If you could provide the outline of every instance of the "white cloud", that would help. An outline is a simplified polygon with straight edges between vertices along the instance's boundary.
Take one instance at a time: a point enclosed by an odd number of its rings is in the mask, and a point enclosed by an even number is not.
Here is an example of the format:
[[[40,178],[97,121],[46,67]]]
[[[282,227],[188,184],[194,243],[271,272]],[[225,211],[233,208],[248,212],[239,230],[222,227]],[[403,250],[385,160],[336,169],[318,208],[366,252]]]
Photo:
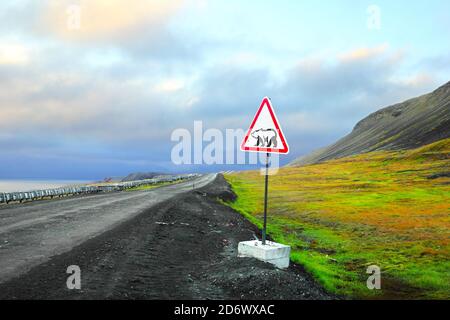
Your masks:
[[[343,53],[339,55],[339,60],[343,62],[351,62],[364,60],[371,59],[378,57],[384,54],[389,50],[389,45],[386,43],[381,44],[381,45],[373,47],[362,47],[350,50],[350,51]]]
[[[30,60],[30,49],[25,46],[26,45],[15,43],[2,43],[0,46],[0,65],[22,65],[27,64]]]
[[[173,93],[178,91],[184,88],[185,86],[185,81],[181,79],[177,79],[176,78],[172,79],[169,79],[163,80],[157,84],[154,88],[155,91],[159,93]]]
[[[142,36],[143,29],[146,34],[156,34],[181,7],[182,1],[178,0],[169,1],[163,0],[150,0],[140,1],[118,0],[80,0],[75,2],[71,0],[52,0],[45,3],[41,19],[41,23],[45,25],[51,32],[64,39],[78,41],[126,40],[127,38],[131,38],[135,39]],[[73,26],[72,21],[79,14],[79,28]],[[79,6],[79,12],[67,9]]]

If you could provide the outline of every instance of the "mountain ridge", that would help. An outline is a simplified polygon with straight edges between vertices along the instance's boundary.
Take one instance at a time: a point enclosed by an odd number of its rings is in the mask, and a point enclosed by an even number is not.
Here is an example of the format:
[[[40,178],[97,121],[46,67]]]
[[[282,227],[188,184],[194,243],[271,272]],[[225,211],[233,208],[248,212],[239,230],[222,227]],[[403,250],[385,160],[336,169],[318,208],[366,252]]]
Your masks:
[[[372,113],[355,125],[352,132],[331,145],[315,150],[311,154],[298,158],[288,165],[294,166],[318,163],[329,160],[379,150],[395,150],[412,149],[450,137],[450,81],[430,93],[389,106]]]

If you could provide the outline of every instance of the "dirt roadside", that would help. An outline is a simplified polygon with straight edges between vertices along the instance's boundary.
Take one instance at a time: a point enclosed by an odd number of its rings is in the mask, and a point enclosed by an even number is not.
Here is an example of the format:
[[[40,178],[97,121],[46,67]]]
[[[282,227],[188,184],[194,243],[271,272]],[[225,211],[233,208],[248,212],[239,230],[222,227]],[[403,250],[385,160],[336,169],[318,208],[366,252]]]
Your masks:
[[[198,190],[185,193],[163,202],[107,232],[87,241],[68,252],[53,257],[45,263],[35,267],[25,274],[0,284],[0,299],[335,299],[336,297],[327,293],[300,266],[292,265],[288,270],[278,270],[271,265],[249,258],[237,258],[237,245],[239,241],[252,239],[254,234],[258,232],[256,228],[235,211],[217,201],[218,198],[229,199],[234,196],[224,178],[219,175],[214,182]],[[68,290],[66,286],[67,277],[66,270],[69,265],[78,265],[81,270],[81,290]]]

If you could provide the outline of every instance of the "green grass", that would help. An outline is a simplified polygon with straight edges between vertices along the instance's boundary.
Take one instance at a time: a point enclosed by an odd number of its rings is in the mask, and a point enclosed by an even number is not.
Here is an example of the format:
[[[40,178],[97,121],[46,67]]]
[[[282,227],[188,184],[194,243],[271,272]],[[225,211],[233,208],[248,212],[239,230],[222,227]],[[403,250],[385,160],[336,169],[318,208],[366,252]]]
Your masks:
[[[328,291],[354,298],[413,298],[450,299],[450,179],[446,177],[430,179],[433,174],[450,171],[450,138],[415,150],[394,152],[377,152],[350,157],[309,166],[282,168],[277,175],[270,177],[269,192],[268,232],[273,239],[292,246],[292,260],[303,265]],[[226,176],[238,198],[231,206],[260,228],[262,223],[264,177],[257,171],[248,171]],[[371,291],[366,288],[366,268],[372,264],[380,266],[382,271],[382,291]]]

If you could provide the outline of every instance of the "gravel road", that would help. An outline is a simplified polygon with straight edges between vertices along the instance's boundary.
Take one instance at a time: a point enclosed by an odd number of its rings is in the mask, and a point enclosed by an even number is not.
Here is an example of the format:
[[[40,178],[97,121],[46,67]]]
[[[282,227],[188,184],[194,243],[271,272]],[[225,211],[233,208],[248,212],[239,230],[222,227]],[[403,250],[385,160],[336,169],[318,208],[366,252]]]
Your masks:
[[[52,256],[71,250],[75,246],[106,231],[135,216],[154,205],[167,200],[179,194],[193,189],[193,181],[195,188],[200,188],[214,180],[215,175],[204,175],[195,180],[145,191],[119,192],[53,200],[31,202],[20,205],[5,205],[0,207],[0,283],[19,275],[46,261]]]

